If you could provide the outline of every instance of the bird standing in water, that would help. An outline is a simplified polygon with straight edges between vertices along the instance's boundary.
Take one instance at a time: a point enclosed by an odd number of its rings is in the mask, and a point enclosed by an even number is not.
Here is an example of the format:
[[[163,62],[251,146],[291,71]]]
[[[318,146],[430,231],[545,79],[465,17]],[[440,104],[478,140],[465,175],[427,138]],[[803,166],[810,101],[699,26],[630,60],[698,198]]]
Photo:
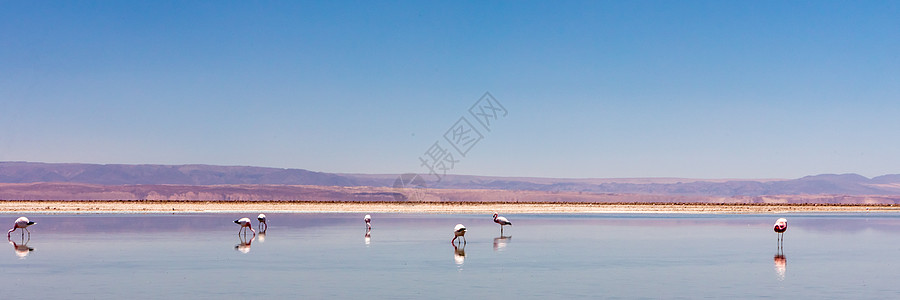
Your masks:
[[[454,229],[454,237],[451,241],[451,243],[453,243],[458,239],[456,238],[462,237],[463,242],[464,244],[466,243],[465,239],[466,227],[462,224],[457,224]]]
[[[498,215],[498,213],[494,213],[493,216],[493,221],[501,226],[501,236],[503,231],[503,226],[508,225],[512,225],[512,223],[506,218]]]
[[[366,225],[367,229],[367,231],[371,230],[371,228],[372,228],[370,223],[371,221],[371,216],[367,214],[367,215],[364,216],[364,221]]]
[[[778,235],[778,244],[779,248],[780,248],[783,242],[783,235],[785,231],[786,233],[787,227],[787,220],[784,218],[780,218],[775,222],[774,227],[774,231],[779,234]]]
[[[267,229],[267,218],[265,214],[259,214],[257,218],[257,219],[259,222],[260,233],[261,232],[265,232]]]
[[[27,226],[28,227],[35,224],[35,222],[31,221],[26,217],[22,217],[18,218],[14,223],[13,227],[8,231],[8,240],[10,237],[12,232],[13,232],[19,228],[23,228],[23,237],[25,232],[27,232],[30,238],[30,231],[27,230]]]
[[[235,223],[241,226],[240,230],[239,231],[239,236],[243,231],[245,235],[245,229],[249,228],[253,233],[254,238],[256,235],[256,231],[252,228],[252,224],[250,219],[245,217],[234,221],[234,223]]]

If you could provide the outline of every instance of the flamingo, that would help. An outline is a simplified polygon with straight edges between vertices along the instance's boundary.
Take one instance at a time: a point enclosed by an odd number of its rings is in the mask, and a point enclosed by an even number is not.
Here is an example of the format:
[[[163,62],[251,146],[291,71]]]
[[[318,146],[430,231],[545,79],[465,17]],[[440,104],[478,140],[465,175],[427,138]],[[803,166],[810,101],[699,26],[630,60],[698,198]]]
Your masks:
[[[259,222],[259,227],[261,232],[265,232],[267,229],[267,219],[265,214],[259,214],[257,218],[257,219]]]
[[[24,217],[24,216],[17,219],[16,220],[13,227],[8,231],[8,241],[10,238],[11,233],[15,231],[16,229],[21,228],[24,230],[22,234],[24,235],[25,231],[26,233],[27,231],[30,238],[30,231],[27,230],[27,226],[28,227],[35,224],[35,222],[31,221],[26,217]]]
[[[499,214],[495,212],[493,215],[493,221],[501,226],[501,236],[503,231],[503,226],[508,225],[512,225],[512,224],[507,218],[497,215]]]
[[[783,243],[783,235],[784,233],[787,229],[787,220],[784,218],[780,218],[775,222],[774,226],[774,230],[777,234],[778,232],[778,238],[779,246],[780,248],[782,241]]]
[[[462,237],[464,244],[466,243],[465,236],[464,236],[466,232],[466,227],[462,224],[457,224],[454,228],[454,237],[451,241],[452,245],[456,240],[457,238]]]
[[[256,232],[255,231],[252,227],[251,220],[248,218],[244,217],[234,221],[234,223],[239,224],[241,227],[239,231],[239,236],[243,231],[245,235],[245,228],[249,228],[253,233],[254,238],[256,236]]]
[[[367,214],[367,215],[364,216],[364,221],[366,225],[367,229],[367,231],[372,229],[370,222],[371,222],[371,216]]]

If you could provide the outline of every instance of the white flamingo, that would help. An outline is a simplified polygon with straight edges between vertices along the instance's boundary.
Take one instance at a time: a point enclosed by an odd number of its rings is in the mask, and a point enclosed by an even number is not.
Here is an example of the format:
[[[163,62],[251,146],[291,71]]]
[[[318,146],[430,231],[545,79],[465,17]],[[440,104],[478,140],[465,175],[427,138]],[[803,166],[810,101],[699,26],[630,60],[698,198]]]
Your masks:
[[[507,218],[500,216],[499,215],[499,214],[495,212],[493,215],[493,221],[501,226],[501,236],[503,231],[503,226],[508,225],[512,225],[512,224]]]
[[[239,231],[239,236],[243,231],[245,235],[245,229],[249,228],[253,233],[254,238],[256,235],[256,231],[252,228],[252,224],[250,219],[245,217],[234,221],[234,223],[235,223],[241,226],[240,230]]]
[[[257,219],[259,222],[260,233],[261,232],[265,232],[267,229],[267,218],[265,214],[259,214],[257,218]]]
[[[367,229],[367,231],[372,229],[370,222],[371,222],[371,216],[367,214],[367,215],[364,216],[364,221],[366,225]]]
[[[24,230],[23,233],[23,237],[25,232],[27,232],[30,238],[30,231],[28,231],[27,227],[28,227],[35,224],[35,222],[31,221],[26,217],[22,217],[18,218],[15,222],[13,226],[8,232],[8,240],[10,239],[11,233],[18,229],[18,228],[22,228]]]
[[[465,245],[466,241],[465,239],[466,227],[462,224],[457,224],[454,228],[454,237],[451,241],[451,244],[455,242],[457,238],[462,237],[463,242]]]
[[[784,218],[780,218],[775,222],[774,226],[774,230],[779,236],[779,241],[783,241],[783,235],[785,231],[786,233],[787,227],[787,220]]]

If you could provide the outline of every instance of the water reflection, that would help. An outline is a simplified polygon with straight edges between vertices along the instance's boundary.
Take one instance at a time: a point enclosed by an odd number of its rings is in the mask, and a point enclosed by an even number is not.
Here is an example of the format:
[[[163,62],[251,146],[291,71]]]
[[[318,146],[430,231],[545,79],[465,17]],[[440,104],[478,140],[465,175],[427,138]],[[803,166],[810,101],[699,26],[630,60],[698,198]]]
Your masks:
[[[494,251],[502,251],[505,247],[506,249],[507,245],[511,240],[511,236],[504,236],[500,235],[502,236],[493,239],[493,247]]]
[[[785,278],[786,266],[786,256],[782,253],[780,252],[774,256],[774,263],[777,279],[782,282]]]
[[[369,246],[371,242],[371,236],[370,234],[371,230],[367,230],[364,236],[364,241],[366,246]]]
[[[235,250],[245,254],[249,252],[250,250],[252,241],[255,239],[255,236],[249,239],[246,239],[246,236],[243,236],[239,235],[239,244],[238,244],[234,246]]]
[[[18,243],[14,241],[10,240],[8,240],[11,245],[12,245],[16,255],[18,258],[23,259],[32,251],[34,250],[34,248],[27,245],[30,240],[30,236],[28,239],[24,239]]]
[[[454,260],[457,265],[461,265],[464,263],[465,259],[465,244],[458,246],[455,244],[453,244],[454,250]]]
[[[266,238],[266,233],[265,231],[261,231],[257,236],[258,239],[260,243],[264,243]]]

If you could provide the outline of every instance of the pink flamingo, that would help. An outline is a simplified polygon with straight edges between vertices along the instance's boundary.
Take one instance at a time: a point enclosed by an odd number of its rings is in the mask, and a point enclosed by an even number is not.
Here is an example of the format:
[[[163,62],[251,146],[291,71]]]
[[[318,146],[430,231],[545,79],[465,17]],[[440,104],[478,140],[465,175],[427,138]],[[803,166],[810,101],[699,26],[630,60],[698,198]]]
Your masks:
[[[265,214],[259,214],[257,218],[257,219],[259,222],[259,227],[261,232],[265,232],[267,229],[267,218]]]
[[[367,215],[364,216],[364,221],[366,225],[367,231],[371,230],[371,228],[372,228],[370,223],[371,221],[371,216],[367,214]]]
[[[454,237],[451,241],[452,245],[457,239],[457,238],[462,237],[463,242],[464,244],[466,243],[465,239],[466,227],[462,224],[457,224],[454,229]]]
[[[780,218],[775,222],[774,227],[774,231],[779,234],[778,235],[779,247],[783,241],[783,235],[785,231],[786,233],[787,227],[787,220],[784,218]]]
[[[240,230],[239,231],[239,236],[243,231],[245,235],[245,229],[249,228],[253,233],[254,238],[256,234],[255,230],[252,228],[252,224],[250,219],[245,217],[234,221],[234,223],[235,223],[241,226]]]
[[[501,225],[501,236],[503,231],[503,226],[508,225],[512,225],[512,224],[507,218],[497,215],[499,214],[495,212],[493,215],[493,221],[496,223]]]
[[[22,217],[18,218],[15,222],[13,227],[8,231],[8,240],[10,239],[11,233],[18,229],[18,228],[22,228],[24,230],[23,232],[23,236],[24,238],[24,233],[27,232],[30,238],[30,231],[27,230],[27,226],[28,227],[35,224],[35,222],[31,221],[26,217]]]

